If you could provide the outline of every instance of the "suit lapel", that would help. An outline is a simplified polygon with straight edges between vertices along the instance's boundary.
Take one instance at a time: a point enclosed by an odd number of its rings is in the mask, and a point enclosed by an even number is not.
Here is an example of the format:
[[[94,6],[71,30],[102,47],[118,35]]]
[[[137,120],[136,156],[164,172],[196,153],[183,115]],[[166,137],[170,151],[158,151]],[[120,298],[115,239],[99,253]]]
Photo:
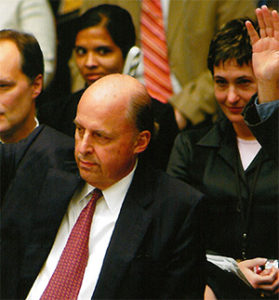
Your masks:
[[[24,274],[32,284],[40,270],[48,255],[54,242],[58,230],[69,203],[74,193],[81,181],[79,176],[75,173],[72,173],[55,169],[49,169],[44,183],[42,187],[39,200],[36,206],[34,215],[32,217],[33,231],[29,241],[27,243],[27,247],[26,256],[24,260],[25,264],[24,268]]]
[[[222,142],[222,143],[218,152],[219,156],[221,156],[226,163],[232,168],[234,169],[238,161],[236,153],[238,151],[235,143],[237,143],[232,139],[235,139],[235,137],[228,134],[224,137],[226,141]]]
[[[81,179],[75,174],[55,169],[50,169],[48,173],[44,184],[41,191],[41,195],[40,200],[38,205],[38,209],[40,212],[40,216],[36,215],[35,223],[34,224],[40,228],[46,228],[46,233],[51,232],[50,236],[51,243],[57,232],[59,226],[65,213],[72,196],[78,185]],[[48,224],[48,226],[44,225]]]
[[[218,154],[230,167],[234,169],[235,165],[237,162],[235,151],[239,151],[236,148],[236,140],[235,133],[232,128],[231,123],[227,119],[223,119],[217,123],[210,129],[206,135],[202,137],[198,143],[198,145],[208,147],[216,148]]]
[[[117,289],[130,263],[134,258],[147,230],[152,218],[152,212],[150,207],[149,207],[153,200],[151,189],[152,183],[146,179],[141,170],[137,170],[135,175],[124,201],[108,248],[94,294],[92,298],[104,298],[108,299],[117,296]]]

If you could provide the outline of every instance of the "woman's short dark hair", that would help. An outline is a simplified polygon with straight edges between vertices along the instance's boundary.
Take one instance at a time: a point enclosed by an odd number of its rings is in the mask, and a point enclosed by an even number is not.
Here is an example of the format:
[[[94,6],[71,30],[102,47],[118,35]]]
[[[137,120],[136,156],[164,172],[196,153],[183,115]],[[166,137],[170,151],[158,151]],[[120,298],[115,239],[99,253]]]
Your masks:
[[[246,28],[245,23],[248,19],[257,29],[257,24],[252,20],[248,18],[239,18],[228,22],[219,30],[213,38],[210,45],[209,50],[208,61],[208,67],[212,74],[214,67],[231,59],[235,59],[238,65],[241,66],[244,64],[249,64],[252,60],[252,48],[250,43],[250,39]]]
[[[88,10],[82,15],[79,18],[77,25],[77,29],[76,34],[80,31],[87,28],[99,25],[103,23],[105,28],[107,29],[111,37],[114,42],[121,50],[124,59],[126,58],[127,54],[131,47],[135,45],[136,36],[135,33],[135,28],[131,16],[128,11],[116,5],[104,4],[92,8]]]
[[[34,36],[30,34],[8,29],[9,30],[0,30],[0,41],[7,40],[11,41],[15,43],[20,53],[21,57],[21,69],[24,74],[32,81],[40,74],[44,75],[44,66],[43,55],[40,47],[38,42]]]

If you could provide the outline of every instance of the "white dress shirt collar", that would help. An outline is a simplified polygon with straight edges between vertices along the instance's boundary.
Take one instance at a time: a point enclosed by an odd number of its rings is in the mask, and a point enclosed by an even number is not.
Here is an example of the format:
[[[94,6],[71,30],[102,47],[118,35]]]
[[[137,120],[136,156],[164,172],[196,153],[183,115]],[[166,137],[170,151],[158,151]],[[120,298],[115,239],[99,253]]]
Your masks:
[[[103,196],[106,204],[112,214],[118,214],[121,208],[123,202],[128,190],[133,178],[138,162],[137,160],[135,164],[135,165],[131,172],[120,180],[108,188],[104,190],[102,190]],[[90,194],[91,194],[95,187],[87,183],[86,182],[80,193],[79,201],[81,201],[85,198]]]

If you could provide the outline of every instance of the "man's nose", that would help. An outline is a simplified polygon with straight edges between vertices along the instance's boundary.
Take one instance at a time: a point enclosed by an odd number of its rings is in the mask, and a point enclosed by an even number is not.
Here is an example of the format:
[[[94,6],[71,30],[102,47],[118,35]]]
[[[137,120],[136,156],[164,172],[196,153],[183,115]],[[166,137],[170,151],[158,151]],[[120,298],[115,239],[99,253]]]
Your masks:
[[[85,132],[83,136],[80,141],[79,146],[79,151],[81,154],[85,154],[92,153],[94,150],[92,137],[87,133]]]

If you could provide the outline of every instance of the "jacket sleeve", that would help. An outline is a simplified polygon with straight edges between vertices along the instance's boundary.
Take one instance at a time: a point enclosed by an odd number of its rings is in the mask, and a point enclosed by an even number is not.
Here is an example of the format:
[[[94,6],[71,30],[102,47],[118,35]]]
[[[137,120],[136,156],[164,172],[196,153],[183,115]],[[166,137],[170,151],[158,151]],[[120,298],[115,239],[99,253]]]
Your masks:
[[[189,168],[188,167],[191,161],[192,152],[191,149],[191,144],[185,137],[185,133],[183,132],[179,134],[178,134],[171,152],[170,157],[168,164],[167,171],[168,174],[181,180],[189,183],[190,177],[189,171],[188,173]]]
[[[0,143],[0,198],[1,206],[2,208],[3,199],[10,182],[13,177],[15,170],[15,151],[14,153],[15,144],[9,144],[5,145]]]
[[[202,199],[201,201],[195,203],[189,211],[188,215],[186,215],[184,223],[181,225],[180,229],[177,233],[174,243],[173,255],[168,262],[166,267],[168,276],[166,283],[166,295],[162,295],[162,298],[172,299],[176,298],[183,299],[203,299],[205,284],[205,251],[202,234],[201,225],[201,213],[200,215]],[[191,192],[187,191],[186,193],[187,197],[194,198],[197,196],[191,195]]]
[[[278,134],[279,122],[278,118],[279,114],[279,101],[270,102],[268,108],[264,110],[262,109],[265,104],[260,104],[258,110],[253,97],[252,99],[245,108],[243,113],[245,122],[248,126],[261,145],[265,150],[274,160],[278,162],[278,153],[279,155],[278,146]]]
[[[27,138],[23,140],[18,143],[6,144],[0,144],[0,202],[2,207],[4,196],[11,182],[15,175],[17,166],[20,161],[34,140],[45,126],[40,126],[32,132]]]

